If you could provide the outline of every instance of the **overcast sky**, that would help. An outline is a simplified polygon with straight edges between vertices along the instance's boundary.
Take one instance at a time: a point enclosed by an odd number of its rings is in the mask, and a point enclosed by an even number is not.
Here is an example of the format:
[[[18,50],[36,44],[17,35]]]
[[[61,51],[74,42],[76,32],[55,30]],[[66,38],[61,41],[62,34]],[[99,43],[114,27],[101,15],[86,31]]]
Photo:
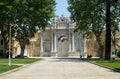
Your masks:
[[[70,15],[70,14],[67,9],[68,3],[67,5],[67,0],[56,0],[57,4],[56,9],[56,15],[61,16],[62,14],[67,17],[71,16]]]

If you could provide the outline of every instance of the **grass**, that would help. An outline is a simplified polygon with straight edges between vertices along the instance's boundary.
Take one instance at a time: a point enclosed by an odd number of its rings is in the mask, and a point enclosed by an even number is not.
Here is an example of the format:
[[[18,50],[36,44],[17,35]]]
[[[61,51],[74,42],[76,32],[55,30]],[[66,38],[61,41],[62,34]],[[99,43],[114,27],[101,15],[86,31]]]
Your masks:
[[[0,73],[6,72],[13,69],[20,67],[21,66],[15,65],[10,65],[12,66],[4,65],[0,65]]]
[[[115,70],[120,71],[120,59],[112,60],[108,61],[103,59],[96,58],[92,58],[90,59],[83,59],[86,61],[94,63],[99,65],[105,67]]]
[[[9,66],[8,65],[8,59],[4,59],[6,58],[2,59],[4,58],[0,58],[0,73],[6,72],[13,69],[20,67],[25,64],[29,64],[43,59],[38,58],[40,59],[36,58],[31,58],[17,59],[11,59],[11,64],[13,65]]]
[[[18,58],[16,59],[11,59],[11,63],[14,64],[28,64],[38,61],[43,59],[37,58],[26,58],[22,59]],[[0,64],[8,64],[8,59],[0,59]]]

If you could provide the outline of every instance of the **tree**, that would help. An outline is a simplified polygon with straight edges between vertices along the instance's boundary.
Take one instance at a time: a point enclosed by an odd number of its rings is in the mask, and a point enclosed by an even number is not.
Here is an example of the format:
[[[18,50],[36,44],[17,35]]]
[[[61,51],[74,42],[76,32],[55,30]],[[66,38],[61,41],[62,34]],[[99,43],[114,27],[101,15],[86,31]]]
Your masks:
[[[88,0],[77,0],[71,1],[73,0],[68,0],[69,4],[68,10],[71,12],[71,17],[74,21],[75,23],[76,21],[77,26],[76,30],[80,30],[84,32],[86,34],[90,34],[91,32],[94,33],[95,36],[99,46],[99,52],[101,52],[100,57],[102,57],[102,52],[104,51],[100,51],[103,49],[103,45],[104,45],[101,41],[101,37],[102,39],[101,35],[102,31],[104,28],[105,24],[107,25],[106,30],[106,49],[107,49],[105,53],[105,59],[110,59],[110,51],[109,51],[111,48],[111,25],[110,12],[110,8],[111,4],[113,4],[112,7],[116,1],[119,1],[117,0],[92,0],[86,1]],[[118,15],[119,13],[119,11],[120,9],[115,8],[111,11],[112,15]],[[119,18],[119,16],[115,17],[113,17],[114,19]],[[119,5],[115,5],[119,7],[120,7]],[[113,29],[114,31],[117,29]],[[106,6],[108,7],[105,7]],[[116,11],[118,12],[115,12]],[[108,12],[110,13],[107,13]]]
[[[4,46],[3,52],[2,52],[4,57],[6,57],[8,45],[9,39],[9,30],[10,26],[9,25],[11,22],[12,16],[11,18],[10,12],[12,8],[12,4],[13,0],[4,0],[0,1],[0,11],[1,9],[0,14],[0,28],[1,34],[3,41],[3,48]],[[13,33],[12,32],[12,34],[13,34]]]
[[[111,22],[111,15],[113,11],[113,15],[119,14],[114,12],[114,10],[116,10],[117,9],[111,8],[111,4],[113,6],[112,4],[114,4],[117,3],[118,0],[106,0],[106,49],[105,49],[105,60],[110,60],[111,57],[111,26],[113,25],[111,24],[112,22]],[[112,9],[112,12],[111,12],[111,9]],[[116,17],[116,20],[118,17]],[[119,10],[117,10],[118,12]],[[115,28],[114,30],[116,30]],[[117,6],[120,7],[120,6]],[[114,18],[114,17],[113,18]],[[115,27],[115,26],[114,26]],[[112,28],[113,28],[113,27]],[[115,32],[114,33],[115,33]]]
[[[68,0],[69,5],[68,9],[71,13],[71,17],[74,22],[76,22],[76,31],[79,30],[83,31],[84,33],[84,34],[88,35],[92,33],[94,34],[98,43],[99,47],[99,53],[100,55],[98,56],[103,57],[103,49],[104,45],[101,39],[102,39],[101,35],[105,25],[105,5],[104,7],[105,3],[104,0],[89,0],[91,1],[85,0]]]
[[[111,30],[111,36],[112,34],[111,38],[113,46],[114,46],[115,52],[116,54],[118,51],[118,46],[116,42],[117,41],[116,38],[116,32],[119,32],[119,25],[120,17],[119,19],[120,13],[119,15],[120,11],[120,8],[118,4],[120,3],[115,3],[117,2],[113,3],[112,2],[111,6],[112,4],[111,9],[112,7],[111,12],[111,21],[112,25]]]
[[[21,48],[21,55],[19,55],[23,58],[24,56],[24,52],[25,46],[28,42],[29,44],[29,38],[33,37],[35,32],[36,32],[41,29],[44,29],[47,25],[50,20],[50,17],[51,19],[54,15],[55,5],[55,3],[56,5],[55,0],[16,0],[19,2],[15,2],[15,9],[14,7],[15,13],[16,15],[14,16],[17,24],[18,24],[21,30],[20,29],[19,33],[16,38],[18,39],[16,40],[19,40]]]
[[[16,38],[19,42],[21,47],[21,55],[22,59],[24,57],[24,53],[25,45],[29,43],[29,39],[35,35],[33,34],[39,30],[44,29],[49,22],[51,17],[52,18],[54,16],[55,4],[56,6],[55,0],[8,0],[9,4],[9,9],[5,11],[4,12],[4,8],[3,7],[3,12],[7,13],[6,14],[5,16],[9,16],[10,18],[11,19],[6,18],[9,22],[5,24],[9,25],[10,23],[15,24],[19,25],[18,26],[18,28],[17,33],[18,31]],[[6,0],[2,2],[2,3],[6,4]],[[4,21],[3,17],[1,20],[4,22]],[[9,27],[5,26],[3,27],[7,28]],[[3,15],[5,14],[1,14],[1,16]],[[14,30],[13,28],[12,30]],[[2,6],[1,7],[2,9]],[[7,31],[8,33],[8,30]]]

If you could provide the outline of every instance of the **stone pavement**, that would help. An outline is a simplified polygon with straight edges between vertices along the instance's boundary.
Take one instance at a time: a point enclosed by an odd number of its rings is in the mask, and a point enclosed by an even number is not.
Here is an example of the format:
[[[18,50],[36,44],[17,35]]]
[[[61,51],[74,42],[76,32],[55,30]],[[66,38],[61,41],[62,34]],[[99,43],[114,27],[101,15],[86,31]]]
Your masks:
[[[62,58],[64,59],[60,58],[59,59],[57,58],[45,58],[45,60],[41,61],[25,67],[17,71],[1,76],[0,75],[0,79],[120,79],[120,73],[116,72],[113,71],[105,68],[103,68],[99,66],[82,61],[76,58],[77,59]]]

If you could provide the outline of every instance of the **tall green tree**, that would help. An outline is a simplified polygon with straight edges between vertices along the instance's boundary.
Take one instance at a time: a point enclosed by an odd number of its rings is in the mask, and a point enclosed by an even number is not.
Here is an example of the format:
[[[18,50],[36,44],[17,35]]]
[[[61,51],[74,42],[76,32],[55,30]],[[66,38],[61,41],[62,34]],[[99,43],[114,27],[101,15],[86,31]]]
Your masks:
[[[7,31],[9,35],[9,29],[8,25],[10,25],[10,23],[14,25],[15,24],[17,24],[18,25],[17,30],[18,28],[17,33],[18,31],[16,38],[19,42],[21,47],[21,55],[19,55],[23,58],[24,57],[24,53],[25,45],[29,43],[29,39],[34,36],[34,33],[45,28],[50,21],[53,16],[54,16],[55,6],[56,5],[55,0],[8,0],[9,3],[7,3],[7,0],[3,0],[2,2],[1,0],[0,8],[4,8],[2,9],[4,13],[2,14],[1,12],[1,16],[3,16],[5,12],[5,14],[6,14],[4,18],[1,17],[1,24],[3,20],[3,23],[6,22],[4,19],[5,17],[7,21],[8,20],[8,21],[4,27],[7,28],[6,33]],[[5,10],[6,6],[5,4],[9,4],[9,9]],[[14,27],[12,28],[13,32],[15,32]],[[3,30],[1,30],[2,28],[0,29],[2,32],[6,34]],[[10,17],[9,20],[6,16]],[[1,25],[3,26],[2,23]]]
[[[55,5],[55,3],[56,5],[55,0],[19,0],[15,1],[15,9],[14,7],[15,13],[14,12],[15,16],[14,16],[16,21],[16,22],[20,28],[21,29],[19,33],[16,38],[17,38],[17,41],[18,39],[21,47],[21,54],[22,55],[20,55],[23,59],[25,46],[28,42],[29,44],[29,38],[33,37],[35,32],[37,32],[39,30],[44,29],[47,25],[49,22],[51,17],[52,18],[54,15]]]
[[[79,30],[83,31],[86,35],[87,34],[93,33],[96,37],[96,39],[98,43],[99,47],[99,51],[100,57],[102,57],[103,49],[104,45],[101,40],[102,36],[101,38],[101,34],[105,26],[106,22],[106,1],[104,0],[88,0],[90,1],[86,0],[68,0],[69,5],[68,9],[71,13],[71,17],[74,22],[76,22],[77,26],[76,27],[76,31]],[[119,9],[120,11],[119,7],[120,7],[118,4],[114,3],[119,0],[111,0],[110,7],[111,5],[111,12],[110,12],[112,17],[112,33],[116,31],[118,27],[114,25],[116,24],[113,20],[118,19],[119,19],[120,15],[119,17]],[[109,57],[108,56],[107,52],[105,55],[105,58]],[[106,41],[107,42],[108,42],[107,38]],[[112,7],[113,6],[115,7]]]
[[[76,31],[79,30],[83,31],[84,33],[84,34],[88,35],[92,33],[94,34],[98,43],[99,47],[99,56],[102,57],[103,57],[104,42],[103,44],[101,35],[105,25],[105,5],[104,0],[88,0],[90,1],[86,0],[77,0],[71,1],[73,0],[68,0],[69,5],[68,9],[71,13],[71,18],[75,23],[76,21]]]
[[[119,33],[119,27],[120,17],[120,13],[119,15],[120,11],[120,3],[116,2],[115,2],[111,4],[111,24],[112,22],[111,32],[112,36],[111,37],[112,43],[114,47],[115,51],[116,54],[119,49],[118,50],[118,46],[116,42],[117,40],[116,39],[116,35],[118,31]]]
[[[112,17],[111,17],[112,11],[114,11],[114,8],[112,6],[113,6],[112,4],[117,3],[118,0],[106,0],[106,49],[105,49],[105,60],[110,60],[111,59],[111,28],[113,28],[113,26],[112,26]],[[117,15],[118,13],[116,14],[113,12],[113,15]],[[115,9],[116,11],[117,9]],[[116,17],[117,20],[117,17]],[[111,11],[111,10],[113,10]],[[114,29],[116,31],[115,29]],[[120,7],[120,6],[119,6]],[[112,27],[111,27],[112,26]],[[114,27],[115,27],[115,26]],[[112,29],[113,30],[113,29]]]

